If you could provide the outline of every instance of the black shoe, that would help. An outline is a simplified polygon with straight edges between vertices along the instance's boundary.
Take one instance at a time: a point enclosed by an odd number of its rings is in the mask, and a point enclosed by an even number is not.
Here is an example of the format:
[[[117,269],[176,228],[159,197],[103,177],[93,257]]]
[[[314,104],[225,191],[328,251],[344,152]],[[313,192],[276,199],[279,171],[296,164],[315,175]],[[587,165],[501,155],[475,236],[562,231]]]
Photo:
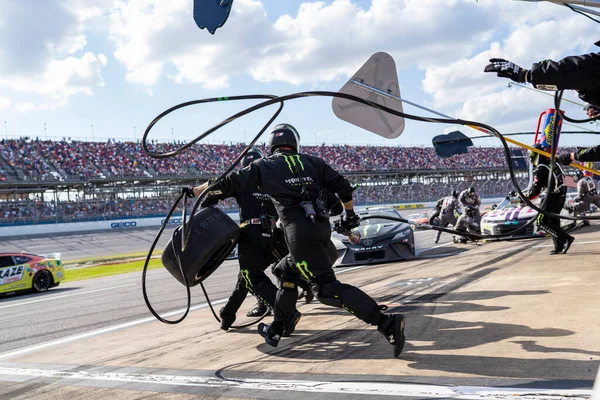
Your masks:
[[[258,326],[258,331],[260,335],[264,338],[266,343],[270,345],[270,346],[277,347],[281,336],[272,332],[271,333],[270,325],[265,324],[261,322]]]
[[[553,255],[560,254],[561,250],[559,249],[552,249],[554,250],[550,250],[549,253],[551,255]]]
[[[388,341],[392,345],[395,357],[399,357],[402,351],[405,341],[404,331],[405,325],[404,316],[401,314],[389,314],[384,316],[387,318],[380,325],[377,330],[384,335]]]
[[[295,328],[298,323],[300,319],[302,314],[298,311],[296,310],[292,317],[287,323],[284,328],[284,330],[281,336],[284,337],[289,337],[295,330]]]
[[[565,244],[562,249],[561,254],[566,254],[571,246],[575,239],[573,236],[569,236],[566,243]]]
[[[261,302],[258,302],[246,315],[249,317],[255,317],[270,316],[271,314],[271,310],[266,305]]]
[[[582,225],[583,226],[589,226],[590,224],[589,220],[583,220]]]
[[[222,330],[228,331],[228,329],[232,326],[235,321],[236,317],[234,314],[234,316],[224,315],[223,312],[224,308],[220,308],[219,315],[221,320],[221,324],[220,326]]]

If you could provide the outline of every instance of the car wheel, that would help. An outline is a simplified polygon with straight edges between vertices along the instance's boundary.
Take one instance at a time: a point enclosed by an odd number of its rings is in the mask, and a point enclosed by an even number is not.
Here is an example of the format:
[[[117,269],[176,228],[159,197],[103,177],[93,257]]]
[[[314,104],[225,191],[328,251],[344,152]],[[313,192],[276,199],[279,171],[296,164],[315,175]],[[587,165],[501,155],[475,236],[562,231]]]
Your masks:
[[[32,283],[33,289],[37,292],[42,292],[46,291],[51,287],[53,280],[51,274],[47,270],[43,270],[38,272],[34,275]]]

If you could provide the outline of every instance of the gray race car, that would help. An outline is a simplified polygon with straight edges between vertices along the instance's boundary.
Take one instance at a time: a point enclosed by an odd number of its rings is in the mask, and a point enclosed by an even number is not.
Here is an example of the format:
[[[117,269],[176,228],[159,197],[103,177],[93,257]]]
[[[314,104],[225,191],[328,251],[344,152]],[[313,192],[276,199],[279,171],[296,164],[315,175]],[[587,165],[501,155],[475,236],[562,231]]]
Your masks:
[[[401,218],[401,214],[393,208],[368,208],[357,213],[362,217],[375,216],[361,222],[360,226],[356,229],[361,235],[361,240],[356,244],[351,243],[348,238],[337,233],[332,233],[332,239],[338,252],[338,259],[333,266],[342,266],[372,264],[410,259],[415,257],[415,245],[412,227],[406,223],[376,218],[377,214]]]

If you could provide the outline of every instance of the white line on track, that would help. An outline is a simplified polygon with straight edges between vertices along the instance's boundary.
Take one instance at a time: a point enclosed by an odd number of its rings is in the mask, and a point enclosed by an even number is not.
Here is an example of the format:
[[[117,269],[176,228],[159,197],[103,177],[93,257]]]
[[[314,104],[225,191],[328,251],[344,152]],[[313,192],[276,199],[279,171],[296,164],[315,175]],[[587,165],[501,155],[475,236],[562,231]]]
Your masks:
[[[64,338],[14,350],[0,354],[0,360],[3,360],[17,356],[37,351],[42,349],[91,337],[123,329],[154,321],[157,320],[152,316],[121,324],[110,326],[96,330],[70,336]],[[364,265],[337,271],[336,274],[337,275],[368,267],[370,265]],[[183,313],[186,309],[180,309],[161,315],[165,318]],[[209,303],[201,303],[190,308],[190,311],[201,309],[207,307]],[[221,299],[211,302],[212,305],[216,305],[224,303],[229,299]],[[126,287],[131,285],[122,285]],[[96,291],[103,290],[104,289],[99,289]]]
[[[0,306],[0,309],[2,309],[40,302],[47,302],[52,300],[81,295],[97,292],[116,289],[119,288],[131,286],[135,286],[137,284],[126,284],[128,285],[111,286],[113,287],[92,290],[80,292],[61,295],[50,297],[43,296],[43,297],[33,300],[24,301],[20,302],[12,302],[6,305]]]
[[[227,380],[214,377],[119,373],[109,373],[63,370],[49,370],[29,368],[0,368],[0,375],[17,376],[27,376],[39,378],[62,379],[70,379],[86,381],[128,383],[173,386],[206,387],[229,390],[233,389],[252,390],[289,391],[308,393],[317,393],[352,394],[367,396],[395,396],[425,398],[452,398],[457,399],[494,400],[513,399],[517,397],[521,400],[535,400],[565,398],[573,399],[589,399],[593,390],[503,388],[460,386],[447,386],[412,384],[376,382],[354,382],[344,381],[338,382],[299,380],[247,379],[243,378]]]
[[[0,354],[0,360],[11,358],[16,356],[67,343],[95,336],[104,334],[123,329],[128,328],[149,322],[156,321],[154,316],[144,318],[135,320],[122,324],[114,325],[80,334],[70,336],[60,339],[26,347]],[[176,310],[160,315],[164,318],[167,318],[171,316],[181,314],[185,312],[185,308]],[[201,309],[207,307],[209,303],[201,303],[190,308],[190,311]],[[229,299],[221,299],[216,301],[212,301],[211,304],[216,305],[224,303]]]

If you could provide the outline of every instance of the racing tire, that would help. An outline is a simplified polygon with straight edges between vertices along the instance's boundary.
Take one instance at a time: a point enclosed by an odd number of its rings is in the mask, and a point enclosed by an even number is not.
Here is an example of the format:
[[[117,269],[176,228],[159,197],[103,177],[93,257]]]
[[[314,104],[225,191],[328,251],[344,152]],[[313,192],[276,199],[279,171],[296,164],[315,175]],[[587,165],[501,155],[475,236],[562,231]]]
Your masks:
[[[32,287],[34,291],[39,292],[45,292],[51,287],[53,283],[53,279],[51,274],[47,270],[38,271],[34,276],[32,280]]]

